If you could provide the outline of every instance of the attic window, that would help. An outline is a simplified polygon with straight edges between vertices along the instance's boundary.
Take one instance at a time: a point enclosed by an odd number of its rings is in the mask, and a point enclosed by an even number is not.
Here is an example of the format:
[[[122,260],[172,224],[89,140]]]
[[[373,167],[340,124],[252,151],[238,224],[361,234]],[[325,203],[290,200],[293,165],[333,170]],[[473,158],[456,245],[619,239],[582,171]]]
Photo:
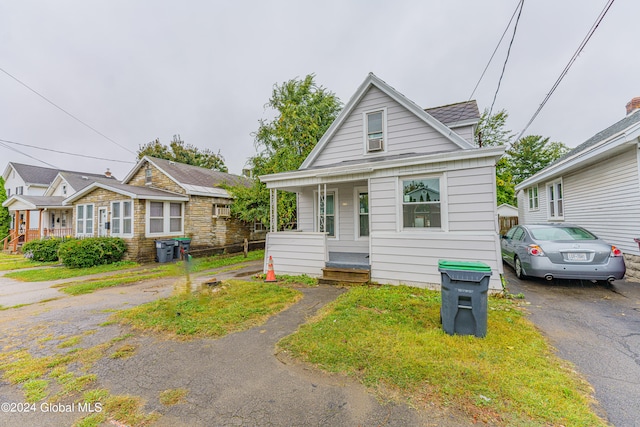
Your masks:
[[[367,153],[372,152],[384,151],[384,141],[385,131],[384,127],[385,111],[383,110],[373,112],[365,113],[366,139],[365,143],[366,143],[365,149]]]
[[[148,164],[145,170],[145,184],[151,184],[152,174],[152,170]]]

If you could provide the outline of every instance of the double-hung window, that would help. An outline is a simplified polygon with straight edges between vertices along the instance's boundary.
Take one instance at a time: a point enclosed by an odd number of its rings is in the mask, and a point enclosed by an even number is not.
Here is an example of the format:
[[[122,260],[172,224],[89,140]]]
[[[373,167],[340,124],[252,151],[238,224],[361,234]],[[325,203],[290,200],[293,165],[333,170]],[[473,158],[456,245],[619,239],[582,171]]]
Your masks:
[[[402,200],[403,228],[439,228],[442,226],[440,188],[440,178],[434,177],[432,178],[418,178],[404,179],[401,181],[402,191]]]
[[[76,235],[81,236],[89,236],[93,235],[93,215],[94,205],[90,204],[83,205],[76,205]]]
[[[359,222],[359,237],[369,237],[369,209],[368,192],[358,192],[358,200],[359,210],[358,214]]]
[[[529,204],[528,203],[529,209],[529,211],[534,211],[539,209],[538,198],[538,187],[537,185],[527,189]]]
[[[563,199],[562,180],[551,183],[547,186],[548,196],[548,200],[549,212],[548,210],[549,219],[563,219],[564,214],[563,209]]]
[[[183,229],[184,215],[183,203],[177,202],[167,202],[149,201],[147,206],[148,210],[148,219],[147,234],[172,234],[177,235],[182,234]]]
[[[365,153],[371,153],[385,151],[385,109],[364,113],[365,123]]]
[[[133,220],[132,205],[132,201],[119,201],[117,202],[112,202],[111,208],[112,212],[111,219],[111,234],[115,236],[128,235],[132,235],[132,226]]]

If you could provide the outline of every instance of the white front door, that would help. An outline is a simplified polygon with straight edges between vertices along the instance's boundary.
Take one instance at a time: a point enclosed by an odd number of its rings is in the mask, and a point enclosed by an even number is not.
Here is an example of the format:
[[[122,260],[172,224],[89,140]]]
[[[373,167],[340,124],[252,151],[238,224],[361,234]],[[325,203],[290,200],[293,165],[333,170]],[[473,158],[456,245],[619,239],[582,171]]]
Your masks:
[[[102,207],[98,209],[98,236],[102,237],[107,236],[106,226],[107,220],[107,209],[106,207]]]

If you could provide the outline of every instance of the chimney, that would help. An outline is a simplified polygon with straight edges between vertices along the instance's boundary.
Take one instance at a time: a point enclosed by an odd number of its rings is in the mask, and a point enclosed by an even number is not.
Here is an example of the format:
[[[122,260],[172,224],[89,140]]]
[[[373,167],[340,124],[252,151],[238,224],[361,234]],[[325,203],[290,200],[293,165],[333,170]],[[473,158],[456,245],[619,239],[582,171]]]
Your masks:
[[[640,109],[640,97],[636,97],[626,104],[626,108],[627,116],[639,109]]]
[[[106,176],[104,177],[111,178],[112,174],[108,168],[107,169],[104,175]],[[639,100],[640,102],[640,97]]]

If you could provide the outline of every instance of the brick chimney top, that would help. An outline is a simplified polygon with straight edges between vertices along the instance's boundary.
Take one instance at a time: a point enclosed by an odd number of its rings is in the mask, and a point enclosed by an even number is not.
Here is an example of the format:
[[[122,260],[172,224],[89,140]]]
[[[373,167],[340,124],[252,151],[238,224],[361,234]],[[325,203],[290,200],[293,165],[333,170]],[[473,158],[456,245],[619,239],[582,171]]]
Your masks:
[[[640,109],[640,97],[636,97],[626,104],[626,109],[627,115],[628,115],[637,110]]]
[[[112,174],[108,168],[107,169],[105,173],[105,175],[108,179],[109,178],[113,175]],[[638,99],[640,103],[640,98],[638,98]]]

